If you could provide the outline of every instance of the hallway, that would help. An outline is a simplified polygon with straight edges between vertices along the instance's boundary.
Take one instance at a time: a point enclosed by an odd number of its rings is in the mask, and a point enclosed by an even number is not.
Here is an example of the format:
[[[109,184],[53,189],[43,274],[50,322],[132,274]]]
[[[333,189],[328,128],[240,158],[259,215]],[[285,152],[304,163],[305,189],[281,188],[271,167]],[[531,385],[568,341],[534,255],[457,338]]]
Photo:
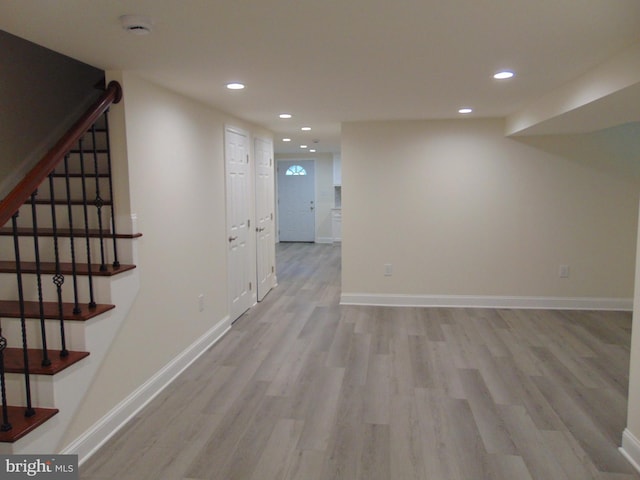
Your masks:
[[[261,302],[236,321],[228,334],[206,352],[81,468],[80,478],[88,480],[124,479],[317,480],[341,479],[524,480],[636,480],[640,477],[617,450],[625,424],[631,314],[616,312],[575,312],[497,309],[400,308],[340,306],[340,248],[327,244],[279,244],[277,250],[278,286]]]

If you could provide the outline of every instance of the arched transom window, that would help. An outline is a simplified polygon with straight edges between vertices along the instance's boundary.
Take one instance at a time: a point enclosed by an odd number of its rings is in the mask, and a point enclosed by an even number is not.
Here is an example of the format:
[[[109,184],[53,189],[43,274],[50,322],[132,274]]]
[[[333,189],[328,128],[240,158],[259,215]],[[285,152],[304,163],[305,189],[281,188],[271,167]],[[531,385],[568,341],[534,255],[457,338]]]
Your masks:
[[[303,175],[307,175],[306,171],[302,166],[298,165],[292,165],[287,169],[286,174],[288,176],[293,175],[298,176]]]

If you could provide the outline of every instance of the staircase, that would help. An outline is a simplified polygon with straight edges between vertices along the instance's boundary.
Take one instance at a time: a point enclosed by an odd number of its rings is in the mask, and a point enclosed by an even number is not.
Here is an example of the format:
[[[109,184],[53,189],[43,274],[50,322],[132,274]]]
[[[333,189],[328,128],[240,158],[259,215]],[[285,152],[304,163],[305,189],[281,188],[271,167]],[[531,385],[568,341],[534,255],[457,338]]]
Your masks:
[[[107,113],[110,105],[120,101],[121,91],[118,82],[111,82],[104,93],[0,204],[0,448],[0,453],[57,453],[59,444],[101,361],[127,310],[137,283],[134,264],[121,264],[118,249],[120,242],[137,238],[141,235],[116,233],[112,170]],[[117,306],[114,300],[122,297],[125,306]]]

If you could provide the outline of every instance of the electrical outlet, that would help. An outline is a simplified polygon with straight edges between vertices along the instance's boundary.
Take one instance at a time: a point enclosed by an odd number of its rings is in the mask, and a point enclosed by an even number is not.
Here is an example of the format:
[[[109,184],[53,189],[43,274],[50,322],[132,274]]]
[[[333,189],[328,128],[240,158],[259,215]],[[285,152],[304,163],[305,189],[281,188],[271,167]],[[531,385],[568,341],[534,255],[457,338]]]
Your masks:
[[[393,270],[392,264],[384,264],[384,276],[392,276]]]
[[[203,312],[204,310],[204,293],[203,295],[202,293],[198,295],[198,308],[199,312]]]
[[[562,278],[569,278],[570,274],[570,269],[569,265],[560,265],[559,268],[559,277]]]

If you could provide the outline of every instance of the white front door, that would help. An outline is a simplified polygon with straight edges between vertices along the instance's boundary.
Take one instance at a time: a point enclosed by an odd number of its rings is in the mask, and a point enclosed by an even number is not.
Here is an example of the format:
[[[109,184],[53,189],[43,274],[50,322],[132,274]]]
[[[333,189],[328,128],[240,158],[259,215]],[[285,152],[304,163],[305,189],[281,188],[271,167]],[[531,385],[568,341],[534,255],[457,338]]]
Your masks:
[[[278,208],[279,240],[285,242],[315,242],[315,164],[314,160],[278,161]]]
[[[228,283],[231,321],[236,319],[255,303],[253,292],[253,284],[255,277],[255,250],[252,246],[252,237],[250,227],[251,184],[249,158],[249,140],[247,132],[226,126],[225,131],[225,151],[227,202],[228,279]]]
[[[257,300],[261,301],[269,291],[276,284],[275,262],[274,217],[274,187],[273,143],[270,139],[255,138],[256,198],[256,245],[257,267]]]

